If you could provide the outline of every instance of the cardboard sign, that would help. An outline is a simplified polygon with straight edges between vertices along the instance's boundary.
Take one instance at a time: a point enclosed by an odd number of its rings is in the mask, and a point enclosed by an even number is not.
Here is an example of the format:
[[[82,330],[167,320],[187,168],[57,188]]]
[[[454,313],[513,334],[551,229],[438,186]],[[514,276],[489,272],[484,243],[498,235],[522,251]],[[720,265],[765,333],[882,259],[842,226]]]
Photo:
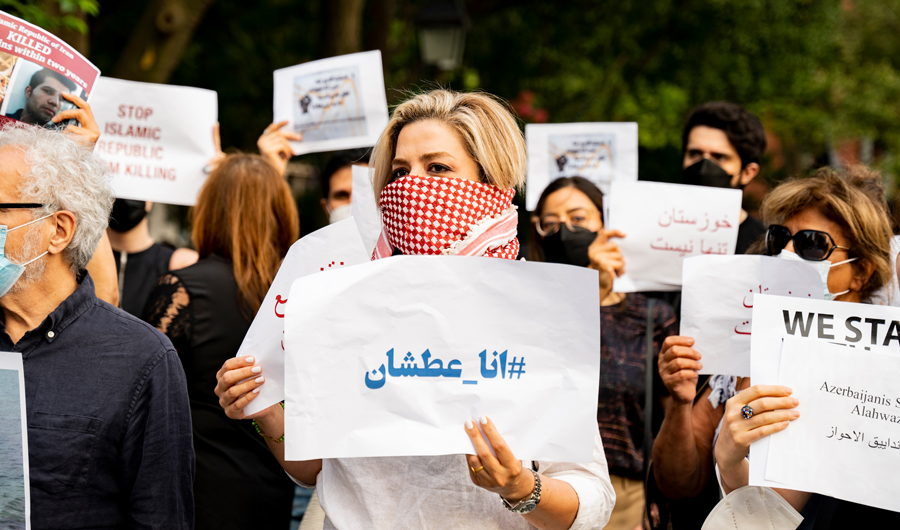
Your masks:
[[[109,165],[111,180],[117,198],[121,198],[184,205],[194,205],[198,194],[207,176],[203,169],[215,154],[212,131],[217,121],[217,94],[213,91],[195,88],[136,82],[104,77],[97,84],[92,110],[102,133],[95,150]]]
[[[314,61],[274,71],[274,122],[288,120],[290,129],[303,135],[303,142],[290,142],[295,154],[347,149],[373,146],[388,122],[388,111],[382,69],[381,52],[376,50]]]
[[[454,256],[397,256],[294,281],[285,313],[285,453],[288,460],[326,458],[434,455],[472,453],[472,445],[463,427],[465,421],[489,415],[518,459],[591,463],[596,425],[596,406],[599,383],[599,301],[597,271],[564,265]]]

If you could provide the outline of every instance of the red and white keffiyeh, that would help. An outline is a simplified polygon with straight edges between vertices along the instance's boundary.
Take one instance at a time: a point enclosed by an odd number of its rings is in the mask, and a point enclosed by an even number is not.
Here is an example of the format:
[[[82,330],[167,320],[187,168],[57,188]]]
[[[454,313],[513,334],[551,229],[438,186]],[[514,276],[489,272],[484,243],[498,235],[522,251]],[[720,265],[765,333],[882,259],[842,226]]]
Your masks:
[[[503,190],[493,185],[455,178],[404,176],[385,186],[380,197],[383,227],[373,254],[373,260],[391,256],[395,248],[408,255],[452,255],[481,256],[516,259],[519,249],[517,234],[518,216],[512,202],[515,193],[514,189]]]

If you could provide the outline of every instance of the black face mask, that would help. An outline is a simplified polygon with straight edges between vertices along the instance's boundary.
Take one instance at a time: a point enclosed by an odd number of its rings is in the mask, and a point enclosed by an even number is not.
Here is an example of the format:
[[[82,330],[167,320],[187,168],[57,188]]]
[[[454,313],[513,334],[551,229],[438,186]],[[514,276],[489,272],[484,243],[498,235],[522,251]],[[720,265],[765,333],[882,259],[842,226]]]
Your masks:
[[[540,243],[547,262],[575,265],[585,267],[589,265],[588,249],[597,237],[597,233],[584,229],[569,230],[567,224],[562,224],[557,232],[541,239]]]
[[[146,216],[145,201],[141,201],[122,199],[116,199],[113,206],[109,223],[109,227],[113,230],[119,232],[128,232],[139,224]]]
[[[734,177],[729,174],[717,164],[709,159],[705,158],[683,170],[683,183],[689,185],[723,188],[732,188],[731,183]]]

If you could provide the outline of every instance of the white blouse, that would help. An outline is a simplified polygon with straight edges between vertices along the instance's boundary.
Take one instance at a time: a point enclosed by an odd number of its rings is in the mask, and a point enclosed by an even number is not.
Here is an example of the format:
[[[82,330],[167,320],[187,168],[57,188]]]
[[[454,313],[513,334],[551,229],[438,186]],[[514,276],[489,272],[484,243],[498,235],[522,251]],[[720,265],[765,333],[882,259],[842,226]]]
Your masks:
[[[465,455],[445,455],[441,456],[324,459],[316,484],[319,501],[326,516],[324,530],[389,529],[445,529],[526,530],[535,529],[522,516],[509,511],[503,506],[499,496],[473,484],[469,477]],[[601,529],[606,526],[615,502],[615,494],[610,481],[599,430],[595,437],[592,464],[537,462],[540,475],[568,482],[579,496],[578,514],[570,530]],[[300,486],[309,486],[294,479]]]

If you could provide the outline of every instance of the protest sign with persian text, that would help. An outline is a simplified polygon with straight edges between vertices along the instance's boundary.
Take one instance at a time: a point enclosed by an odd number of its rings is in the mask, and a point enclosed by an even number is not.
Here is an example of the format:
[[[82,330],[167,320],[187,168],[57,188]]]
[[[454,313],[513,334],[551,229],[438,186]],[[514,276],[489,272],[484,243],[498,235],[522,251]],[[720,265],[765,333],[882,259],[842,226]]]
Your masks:
[[[254,414],[284,399],[284,326],[285,308],[288,301],[292,283],[298,278],[323,272],[328,272],[368,261],[370,256],[364,249],[355,221],[352,217],[325,227],[302,238],[291,247],[283,261],[237,353],[237,357],[254,356],[257,364],[263,368],[262,375],[266,377],[266,383],[260,387],[260,394],[243,410],[246,415]]]
[[[714,374],[750,376],[750,356],[753,301],[756,294],[764,294],[816,299],[823,299],[819,272],[807,263],[765,256],[731,255],[727,256],[696,256],[684,260],[680,334],[695,339],[694,348],[702,354],[702,374]]]
[[[100,74],[100,70],[72,47],[52,34],[30,23],[0,11],[0,115],[41,126],[52,126],[51,119],[61,111],[72,108],[73,104],[61,97],[60,93],[70,93],[87,100],[93,93],[94,85]]]
[[[799,417],[784,430],[771,436],[765,478],[789,489],[816,493],[896,512],[900,510],[900,501],[895,492],[897,471],[900,461],[900,358],[895,351],[886,354],[883,347],[875,347],[868,351],[828,342],[792,337],[784,338],[777,384],[789,386],[798,402]]]
[[[611,123],[527,124],[525,130],[528,153],[528,176],[526,188],[526,206],[531,212],[536,208],[540,195],[549,183],[560,177],[581,176],[591,181],[605,193],[609,193],[609,186],[612,181],[636,181],[638,177],[638,124],[630,122]]]
[[[206,179],[205,167],[215,154],[213,128],[217,121],[217,92],[204,89],[138,82],[102,77],[95,88],[96,98],[91,108],[102,133],[95,150],[108,163],[112,184],[117,198],[140,200],[194,206],[199,191]]]
[[[852,351],[881,348],[893,355],[900,355],[900,308],[876,305],[775,296],[762,294],[754,297],[752,316],[751,355],[751,383],[756,384],[779,385],[783,338],[792,336],[811,339],[821,343],[833,343]],[[783,487],[783,485],[766,478],[766,466],[771,436],[750,444],[750,485]]]
[[[376,50],[313,61],[274,71],[274,122],[287,120],[289,129],[303,135],[303,142],[290,142],[295,154],[299,154],[373,146],[388,121],[388,111],[383,77],[381,53]]]
[[[650,182],[627,182],[613,181],[610,194],[606,201],[608,205],[607,228],[624,232],[626,237],[615,240],[624,257],[626,274],[615,281],[614,288],[615,292],[630,292],[646,290],[679,290],[681,286],[683,262],[686,257],[702,255],[734,255],[740,218],[742,194],[740,190]]]
[[[491,418],[518,459],[590,463],[592,458],[600,364],[599,297],[597,271],[564,265],[456,256],[397,256],[295,281],[285,313],[285,453],[288,460],[324,458],[437,455],[471,453],[474,449],[462,425],[485,414]]]

